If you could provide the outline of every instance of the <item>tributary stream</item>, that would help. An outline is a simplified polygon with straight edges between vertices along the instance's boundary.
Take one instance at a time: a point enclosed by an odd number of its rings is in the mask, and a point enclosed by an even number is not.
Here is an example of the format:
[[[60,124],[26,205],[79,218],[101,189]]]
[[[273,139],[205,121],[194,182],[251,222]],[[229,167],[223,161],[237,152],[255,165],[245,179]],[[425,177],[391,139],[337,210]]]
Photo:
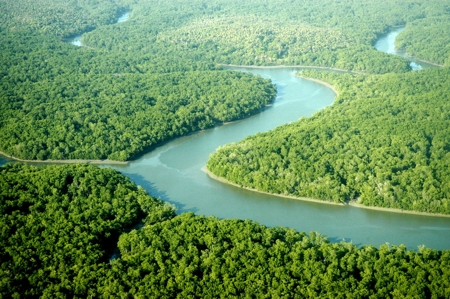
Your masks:
[[[126,165],[110,165],[129,177],[136,183],[145,188],[151,195],[172,203],[177,207],[179,213],[190,211],[200,215],[211,215],[221,218],[251,219],[267,226],[284,226],[307,232],[316,231],[326,236],[333,242],[350,241],[359,246],[371,244],[377,246],[386,243],[399,245],[404,244],[411,249],[416,249],[420,245],[437,249],[450,249],[450,218],[437,217],[378,211],[348,206],[341,206],[302,201],[263,194],[245,190],[213,180],[202,170],[209,156],[217,147],[230,142],[241,140],[247,136],[272,129],[279,125],[295,121],[303,116],[307,117],[333,103],[335,93],[323,85],[293,76],[295,68],[233,68],[240,71],[250,72],[272,80],[277,85],[278,95],[272,107],[259,114],[249,118],[177,139],[161,146]]]

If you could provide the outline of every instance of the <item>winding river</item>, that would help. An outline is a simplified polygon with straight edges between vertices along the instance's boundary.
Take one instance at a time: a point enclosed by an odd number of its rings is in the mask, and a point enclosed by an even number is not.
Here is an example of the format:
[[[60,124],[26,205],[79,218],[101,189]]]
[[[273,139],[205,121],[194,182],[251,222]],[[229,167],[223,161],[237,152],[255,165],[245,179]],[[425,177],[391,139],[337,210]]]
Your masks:
[[[63,40],[70,44],[77,46],[83,46],[81,39],[83,34],[80,34],[73,36]],[[126,21],[129,19],[130,13],[129,11],[122,13],[117,19],[115,23],[121,23]]]
[[[413,70],[419,70],[427,68],[434,68],[438,66],[431,64],[413,58],[407,55],[405,51],[401,51],[396,49],[395,44],[395,39],[399,34],[405,30],[405,27],[397,27],[392,30],[388,33],[380,37],[374,45],[377,50],[391,54],[402,56],[410,61],[410,65]]]
[[[249,135],[269,130],[281,124],[296,120],[302,116],[308,116],[332,103],[335,95],[332,91],[322,85],[293,76],[294,69],[285,68],[269,69],[233,68],[237,70],[250,72],[272,80],[277,85],[279,92],[273,107],[253,117],[175,140],[154,150],[128,165],[112,166],[133,179],[136,183],[142,186],[152,195],[175,204],[180,212],[192,211],[197,214],[212,215],[222,218],[252,219],[268,226],[282,226],[294,228],[301,231],[317,231],[329,237],[331,241],[351,241],[357,245],[373,244],[378,246],[387,242],[393,244],[404,244],[412,250],[423,244],[436,249],[450,249],[450,218],[432,217],[384,212],[345,206],[338,206],[277,197],[253,192],[218,182],[208,177],[201,169],[205,165],[209,155],[219,146],[231,142],[240,140]]]
[[[295,68],[231,68],[239,71],[250,72],[272,80],[277,85],[278,95],[272,107],[259,114],[249,118],[177,139],[159,147],[127,165],[112,165],[107,167],[113,167],[129,177],[137,184],[142,186],[152,195],[176,205],[179,213],[190,211],[200,215],[211,215],[221,218],[230,218],[251,219],[267,226],[283,226],[306,232],[317,231],[325,235],[333,242],[350,241],[359,246],[371,244],[377,246],[385,243],[396,244],[404,244],[410,249],[416,249],[420,245],[438,249],[450,249],[450,218],[415,215],[378,211],[346,206],[331,205],[278,197],[253,192],[221,183],[210,178],[201,170],[205,165],[209,155],[219,146],[231,142],[240,140],[249,135],[269,130],[282,124],[298,120],[301,116],[310,116],[315,112],[333,103],[335,95],[330,89],[318,83],[302,79],[294,76]],[[1,165],[7,160],[0,160]]]

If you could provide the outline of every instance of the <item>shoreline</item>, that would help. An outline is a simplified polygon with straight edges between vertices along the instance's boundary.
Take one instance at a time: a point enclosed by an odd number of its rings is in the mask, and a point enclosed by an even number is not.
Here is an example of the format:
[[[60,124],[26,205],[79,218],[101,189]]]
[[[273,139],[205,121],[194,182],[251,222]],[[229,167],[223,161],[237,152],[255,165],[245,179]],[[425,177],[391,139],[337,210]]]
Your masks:
[[[120,161],[112,160],[104,159],[106,160],[96,159],[71,159],[55,160],[51,159],[47,160],[33,160],[21,159],[5,153],[1,151],[0,150],[0,155],[8,159],[21,162],[33,163],[46,164],[46,163],[51,164],[84,164],[105,165],[109,165],[107,164],[116,165],[125,165],[129,164],[129,161]]]
[[[395,45],[395,39],[394,41],[394,45],[396,53],[393,53],[393,55],[397,55],[405,58],[413,62],[415,62],[411,60],[416,60],[416,61],[428,64],[436,67],[443,68],[446,66],[430,61],[418,58],[412,55],[408,54],[404,48],[397,48]],[[397,29],[402,28],[406,29],[406,24],[402,25],[390,26],[388,32],[384,33],[376,39],[379,40],[381,36],[388,35],[392,30],[390,29]],[[406,57],[400,54],[398,53],[403,53]],[[372,45],[375,47],[375,44]]]
[[[348,70],[336,68],[319,66],[306,66],[298,65],[288,66],[284,65],[266,66],[259,66],[245,65],[225,64],[219,64],[220,66],[225,67],[247,68],[254,69],[261,69],[266,68],[277,69],[275,68],[286,69],[292,68],[299,69],[309,69],[328,70],[342,72],[346,73],[363,74],[365,72],[361,72]]]
[[[422,216],[441,217],[446,218],[450,218],[450,215],[437,213],[422,212],[418,211],[406,210],[395,208],[390,208],[371,206],[366,206],[353,201],[354,202],[350,201],[347,205],[353,207],[379,211],[395,213],[404,214],[417,215]]]
[[[0,155],[8,159],[20,162],[43,164],[82,164],[105,165],[128,165],[130,161],[125,161],[93,159],[68,159],[56,160],[52,159],[44,160],[33,160],[23,159],[13,156],[2,151],[0,151]],[[258,69],[269,68],[295,68],[300,69],[305,68],[310,69],[333,70],[345,72],[355,73],[355,72],[327,67],[303,66],[253,66],[231,65],[221,65],[229,67],[252,68]],[[307,80],[315,82],[325,86],[333,91],[337,97],[339,93],[336,88],[329,83],[318,79],[310,78],[299,75],[297,72],[294,76]],[[221,125],[226,125],[242,120],[242,119],[222,123]],[[273,105],[273,103],[268,104],[261,109],[265,109]],[[147,153],[147,151],[142,151],[144,152],[138,154],[137,157],[141,156],[143,154]],[[317,200],[312,199],[306,199],[305,200],[314,201]],[[276,194],[268,193],[267,194],[278,196]],[[322,202],[324,201],[318,200],[316,201],[318,202]],[[256,190],[249,189],[253,191],[258,191]]]
[[[411,62],[415,62],[412,60],[414,60],[420,63],[425,63],[433,66],[439,68],[443,68],[446,66],[434,62],[418,58],[414,56],[407,53],[405,49],[401,48],[402,49],[397,49],[397,48],[395,49],[397,53],[401,53],[405,55],[406,56],[404,56],[400,54],[394,54],[405,58],[410,60]]]
[[[334,86],[329,83],[325,81],[313,78],[311,78],[303,76],[299,73],[297,73],[296,76],[303,79],[315,82],[323,85],[327,87],[333,91],[337,97],[339,96],[339,92],[338,91]]]
[[[332,205],[352,207],[378,211],[403,214],[423,216],[432,217],[437,217],[450,218],[450,215],[444,214],[423,212],[390,208],[370,206],[365,206],[352,201],[348,203],[342,203],[330,202],[318,199],[288,195],[278,194],[262,191],[255,189],[241,186],[235,183],[229,181],[222,177],[217,176],[208,170],[206,166],[205,166],[200,169],[207,174],[210,178],[222,183],[237,187],[246,190],[258,193],[279,197],[316,203]]]
[[[327,67],[303,66],[282,66],[284,65],[278,66],[253,66],[233,65],[230,64],[226,65],[220,65],[223,66],[229,67],[248,68],[260,69],[267,68],[280,68],[284,69],[289,68],[298,68],[302,69],[302,68],[310,69],[329,70],[342,71],[342,72],[358,74],[362,74],[361,72],[357,72],[340,69],[333,68]],[[325,86],[332,90],[335,93],[336,97],[340,95],[338,91],[334,86],[329,83],[325,81],[313,78],[311,78],[303,76],[298,72],[296,72],[294,76],[307,80],[315,82]]]
[[[412,56],[405,52],[406,55],[410,58],[419,62],[421,62],[432,65],[439,68],[443,68],[446,66],[444,65],[443,65],[429,61],[418,58],[414,56]]]
[[[244,187],[237,184],[229,181],[224,178],[218,176],[209,171],[206,166],[205,166],[201,168],[201,172],[202,171],[207,174],[210,178],[222,183],[236,187],[246,190],[258,193],[263,194],[279,197],[292,199],[318,203],[325,204],[341,206],[345,206],[348,204],[343,203],[329,202],[317,199],[304,197],[299,197],[291,195],[288,195],[278,194],[262,191],[255,189],[247,187]]]

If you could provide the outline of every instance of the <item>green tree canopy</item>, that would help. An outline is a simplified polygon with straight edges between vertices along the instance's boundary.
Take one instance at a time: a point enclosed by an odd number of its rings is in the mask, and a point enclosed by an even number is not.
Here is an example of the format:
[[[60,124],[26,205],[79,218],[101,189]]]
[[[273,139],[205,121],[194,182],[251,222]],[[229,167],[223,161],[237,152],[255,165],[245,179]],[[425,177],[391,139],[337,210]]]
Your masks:
[[[450,160],[450,147],[447,138],[450,134],[449,101],[449,69],[429,69],[425,71],[378,76],[368,75],[339,75],[331,73],[305,70],[301,75],[331,82],[340,92],[334,105],[309,118],[304,118],[295,123],[279,127],[272,131],[249,137],[240,142],[221,147],[210,158],[207,165],[209,170],[215,174],[239,185],[272,193],[314,198],[337,202],[356,201],[364,205],[436,213],[450,214],[450,190],[448,181]]]

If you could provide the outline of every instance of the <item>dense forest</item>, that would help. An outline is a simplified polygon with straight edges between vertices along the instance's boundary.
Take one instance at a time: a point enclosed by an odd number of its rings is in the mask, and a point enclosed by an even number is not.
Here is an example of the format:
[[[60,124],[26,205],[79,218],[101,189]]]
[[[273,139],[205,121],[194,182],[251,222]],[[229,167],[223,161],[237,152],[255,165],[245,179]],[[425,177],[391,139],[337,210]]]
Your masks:
[[[449,182],[450,146],[448,139],[450,135],[450,98],[450,69],[429,69],[425,71],[404,74],[368,75],[339,75],[327,72],[305,71],[300,75],[327,81],[337,87],[339,94],[334,105],[317,113],[312,118],[304,118],[293,124],[285,125],[268,132],[249,137],[240,142],[220,147],[208,162],[208,169],[215,174],[239,185],[272,193],[315,198],[337,202],[355,201],[365,205],[435,213],[450,214],[450,186]]]
[[[112,169],[101,169],[96,167],[83,165],[51,166],[40,169],[32,166],[13,164],[0,168],[0,225],[1,229],[0,246],[0,295],[5,298],[14,298],[43,296],[52,298],[81,293],[87,295],[87,291],[92,288],[90,284],[113,253],[119,235],[145,218],[148,223],[157,222],[166,217],[173,217],[173,208],[147,195],[143,189],[138,187],[127,178]]]
[[[329,243],[325,237],[317,233],[307,234],[284,228],[268,228],[248,220],[223,220],[186,213],[176,216],[173,207],[151,197],[142,189],[114,170],[82,165],[49,166],[40,168],[18,164],[0,167],[0,294],[5,298],[84,298],[88,297],[203,298],[385,298],[415,297],[420,298],[448,298],[450,294],[450,252],[420,247],[418,251],[409,251],[403,246],[382,245],[379,249],[372,246],[358,248],[350,243]],[[143,227],[138,230],[132,227],[140,223]]]
[[[205,61],[222,64],[251,65],[303,65],[328,66],[356,71],[365,71],[374,73],[399,72],[409,71],[408,63],[402,58],[390,55],[377,51],[370,45],[362,45],[357,43],[354,37],[344,34],[339,30],[332,28],[315,27],[304,23],[299,28],[299,22],[282,20],[272,17],[265,17],[249,15],[227,16],[205,17],[194,20],[184,26],[157,32],[145,39],[137,35],[133,38],[130,34],[123,40],[118,39],[116,32],[113,28],[105,27],[86,34],[83,38],[83,43],[94,48],[105,48],[115,51],[139,50],[145,52],[177,54],[189,59]],[[135,21],[123,26],[140,26],[141,30],[133,30],[132,33],[149,32],[148,24]],[[146,43],[149,38],[153,43]]]
[[[394,26],[408,24],[405,34],[417,30],[414,24],[433,19],[446,20],[448,14],[442,8],[442,1],[413,1],[405,0],[389,1],[389,5],[381,1],[292,1],[287,4],[281,0],[261,1],[195,1],[118,0],[101,2],[92,0],[54,1],[42,0],[30,2],[24,0],[12,1],[0,0],[0,39],[1,108],[3,112],[0,121],[0,150],[14,157],[34,160],[57,159],[100,159],[129,160],[151,147],[171,138],[209,127],[215,124],[244,117],[257,112],[274,97],[273,89],[268,82],[245,75],[221,71],[219,64],[272,65],[308,65],[330,67],[369,73],[405,72],[411,69],[405,59],[376,51],[372,45],[378,37]],[[422,43],[419,38],[411,41],[406,50],[420,58],[422,52],[432,52],[443,43]],[[62,42],[66,38],[83,32],[83,47],[79,48]],[[118,17],[127,10],[131,16],[127,22],[116,23]],[[426,58],[442,64],[441,54]],[[173,110],[160,107],[154,103],[171,103]],[[156,85],[160,80],[171,92],[167,93]],[[225,99],[226,105],[215,105],[219,99]],[[439,33],[434,29],[429,34],[430,38]]]
[[[306,65],[344,69],[360,74],[337,74],[305,70],[299,75],[322,80],[334,85],[340,93],[333,106],[299,121],[221,148],[212,155],[207,167],[214,173],[240,185],[274,193],[318,198],[325,200],[436,213],[450,214],[449,68],[411,72],[407,59],[375,51],[373,43],[394,26],[406,26],[396,45],[414,57],[449,66],[448,31],[450,4],[449,0],[321,0],[246,0],[170,0],[0,0],[0,152],[28,160],[96,159],[129,160],[167,140],[257,113],[273,100],[277,89],[270,81],[247,74],[222,69],[223,64],[266,65]],[[420,247],[414,252],[402,245],[356,246],[350,243],[331,243],[317,232],[305,233],[279,227],[269,228],[248,220],[225,220],[186,213],[177,215],[173,206],[154,198],[117,171],[86,165],[72,165],[37,167],[16,163],[0,167],[0,298],[81,298],[92,297],[193,298],[450,298],[450,252]],[[65,39],[83,32],[82,48],[68,44]],[[125,12],[130,12],[130,20],[117,24],[117,18]]]
[[[404,50],[407,54],[417,58],[436,63],[441,65],[450,66],[450,28],[449,15],[439,16],[426,18],[417,20],[408,24],[405,31],[399,34],[395,41],[397,48]],[[427,47],[422,46],[427,44]]]
[[[142,64],[133,64],[119,56],[110,56],[111,61],[98,59],[100,54],[83,52],[65,44],[52,45],[56,39],[41,37],[29,37],[27,44],[17,42],[12,35],[6,35],[2,54],[7,62],[0,67],[5,75],[1,80],[0,125],[0,149],[13,156],[24,159],[96,159],[127,160],[148,148],[175,137],[254,114],[274,99],[276,90],[270,81],[247,74],[213,69],[205,65],[192,63],[185,67],[178,60],[166,61],[148,60]],[[29,45],[42,47],[42,42],[47,46],[46,51],[35,52]]]

